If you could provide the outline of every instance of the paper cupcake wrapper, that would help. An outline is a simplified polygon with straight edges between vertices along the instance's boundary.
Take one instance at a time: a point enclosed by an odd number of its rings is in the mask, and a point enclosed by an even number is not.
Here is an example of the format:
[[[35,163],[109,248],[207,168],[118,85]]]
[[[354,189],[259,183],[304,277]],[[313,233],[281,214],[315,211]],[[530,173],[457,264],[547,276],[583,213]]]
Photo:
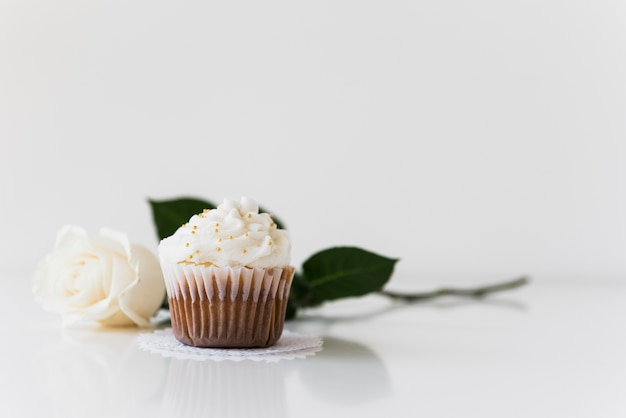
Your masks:
[[[283,268],[209,267],[181,264],[162,265],[168,296],[173,331],[176,338],[184,344],[200,347],[228,347],[233,348],[256,347],[266,347],[275,343],[282,333],[290,287],[295,270],[292,266]]]

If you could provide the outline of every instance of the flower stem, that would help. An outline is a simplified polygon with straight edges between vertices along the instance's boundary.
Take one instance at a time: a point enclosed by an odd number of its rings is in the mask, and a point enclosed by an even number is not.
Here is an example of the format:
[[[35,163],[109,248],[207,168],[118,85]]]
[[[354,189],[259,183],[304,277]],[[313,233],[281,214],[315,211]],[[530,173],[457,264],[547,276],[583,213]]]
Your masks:
[[[480,298],[496,292],[514,289],[526,285],[530,279],[524,276],[513,280],[474,288],[463,289],[455,288],[443,288],[429,292],[417,293],[402,293],[383,290],[377,293],[391,298],[395,300],[410,302],[433,299],[445,296],[462,296],[467,297]]]

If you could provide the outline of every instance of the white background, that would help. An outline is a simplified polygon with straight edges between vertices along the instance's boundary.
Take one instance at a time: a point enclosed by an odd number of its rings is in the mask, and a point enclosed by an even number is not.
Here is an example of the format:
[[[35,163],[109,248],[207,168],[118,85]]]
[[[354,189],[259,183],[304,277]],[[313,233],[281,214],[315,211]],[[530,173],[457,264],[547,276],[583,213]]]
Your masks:
[[[504,279],[526,273],[538,280],[626,280],[626,265],[626,3],[617,0],[465,1],[228,1],[0,0],[0,268],[28,275],[52,247],[57,229],[70,222],[94,232],[103,225],[127,232],[132,240],[156,250],[157,241],[147,200],[193,195],[219,203],[223,197],[248,195],[286,221],[292,235],[294,264],[299,265],[313,252],[335,245],[354,245],[401,260],[395,273],[416,283],[428,280]]]

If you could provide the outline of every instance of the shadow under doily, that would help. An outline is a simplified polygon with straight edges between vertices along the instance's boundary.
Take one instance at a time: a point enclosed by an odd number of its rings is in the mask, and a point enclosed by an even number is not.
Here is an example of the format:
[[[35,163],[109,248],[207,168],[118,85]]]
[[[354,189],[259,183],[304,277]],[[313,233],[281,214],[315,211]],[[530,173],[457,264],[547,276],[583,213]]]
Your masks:
[[[274,345],[264,348],[246,348],[240,349],[218,348],[204,348],[187,346],[176,339],[171,328],[156,330],[150,333],[145,333],[138,336],[138,344],[141,349],[167,357],[172,357],[180,359],[224,361],[222,360],[241,361],[246,360],[272,362],[306,357],[314,354],[322,349],[323,342],[322,338],[302,334],[284,330],[282,336]]]

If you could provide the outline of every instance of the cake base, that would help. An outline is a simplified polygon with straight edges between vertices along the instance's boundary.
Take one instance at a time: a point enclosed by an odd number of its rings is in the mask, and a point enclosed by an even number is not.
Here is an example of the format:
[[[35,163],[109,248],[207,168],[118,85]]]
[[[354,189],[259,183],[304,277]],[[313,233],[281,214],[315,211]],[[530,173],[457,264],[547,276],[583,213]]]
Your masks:
[[[170,277],[177,278],[168,284],[168,298],[173,332],[176,339],[184,344],[196,347],[219,348],[262,348],[271,346],[280,338],[283,329],[290,287],[295,270],[293,267],[261,269],[257,268],[226,268],[177,266],[166,270]]]
[[[281,336],[283,329],[287,300],[272,299],[262,302],[219,300],[211,302],[207,300],[197,300],[193,301],[174,298],[169,298],[169,304],[172,321],[172,326],[176,339],[187,345],[198,347],[227,348],[240,348],[267,347],[273,345]]]

